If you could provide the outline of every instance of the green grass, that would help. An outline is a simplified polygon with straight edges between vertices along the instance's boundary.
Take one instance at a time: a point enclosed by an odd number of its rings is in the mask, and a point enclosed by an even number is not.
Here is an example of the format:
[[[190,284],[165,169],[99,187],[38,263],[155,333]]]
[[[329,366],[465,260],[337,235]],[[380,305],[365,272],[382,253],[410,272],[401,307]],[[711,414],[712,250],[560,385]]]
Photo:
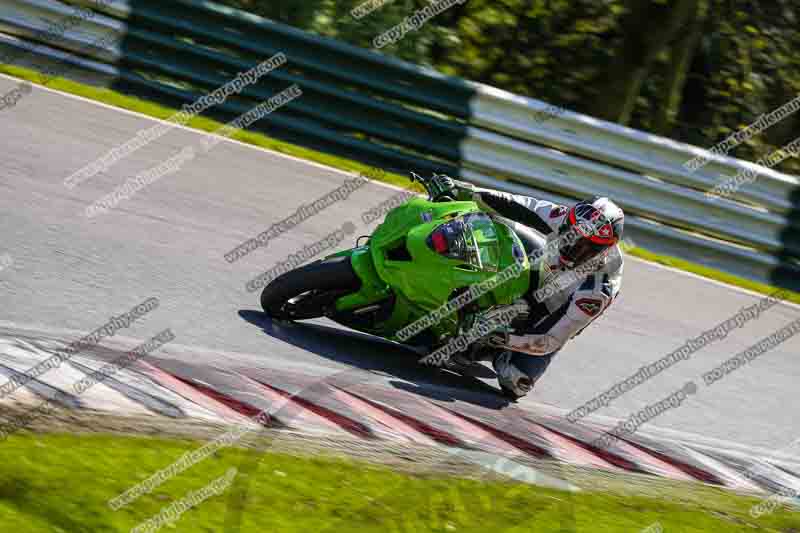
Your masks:
[[[167,119],[178,110],[106,89],[100,88],[57,77],[48,78],[33,70],[22,67],[0,64],[0,71],[18,78],[47,86],[53,89],[76,95],[160,119]],[[417,190],[421,190],[418,185],[411,184],[407,176],[386,172],[376,173],[374,168],[346,158],[335,156],[274,139],[259,133],[239,130],[230,137],[239,141],[325,165],[341,170],[363,174],[375,179],[401,187]],[[777,289],[768,285],[752,281],[711,268],[673,257],[658,254],[639,248],[635,248],[627,252],[636,257],[682,270],[715,280],[763,294],[770,294]],[[204,117],[198,116],[191,119],[186,125],[195,129],[212,132],[223,126],[220,122]],[[786,300],[800,304],[800,293],[790,292]]]
[[[166,532],[223,532],[229,501],[241,501],[231,506],[242,512],[242,532],[298,533],[341,532],[387,533],[424,532],[543,532],[568,531],[592,533],[636,532],[658,521],[666,532],[753,532],[749,523],[777,532],[800,531],[800,516],[780,510],[755,520],[747,515],[750,506],[760,501],[705,488],[711,494],[700,503],[589,492],[569,493],[520,484],[398,473],[387,468],[320,456],[307,458],[226,447],[118,511],[110,510],[107,501],[174,462],[185,452],[197,449],[202,444],[186,441],[102,435],[17,434],[0,443],[0,525],[8,532],[126,532],[177,500],[219,478],[231,467],[241,468],[226,492],[203,501],[183,514]]]

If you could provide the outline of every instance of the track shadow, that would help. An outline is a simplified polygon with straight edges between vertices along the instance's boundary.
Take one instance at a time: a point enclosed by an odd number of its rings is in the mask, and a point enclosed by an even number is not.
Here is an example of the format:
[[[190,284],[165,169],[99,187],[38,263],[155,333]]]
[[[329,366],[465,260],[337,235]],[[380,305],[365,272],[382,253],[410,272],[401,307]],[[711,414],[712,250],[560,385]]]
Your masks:
[[[240,310],[239,315],[248,322],[259,327],[269,336],[330,360],[366,371],[390,376],[398,379],[387,382],[396,388],[435,400],[449,402],[460,401],[491,409],[501,409],[509,405],[510,401],[501,395],[500,390],[483,382],[478,378],[495,378],[494,373],[485,366],[481,366],[485,371],[476,376],[464,376],[445,370],[421,366],[415,362],[419,355],[410,349],[377,337],[354,331],[309,322],[285,324],[270,320],[262,311]]]

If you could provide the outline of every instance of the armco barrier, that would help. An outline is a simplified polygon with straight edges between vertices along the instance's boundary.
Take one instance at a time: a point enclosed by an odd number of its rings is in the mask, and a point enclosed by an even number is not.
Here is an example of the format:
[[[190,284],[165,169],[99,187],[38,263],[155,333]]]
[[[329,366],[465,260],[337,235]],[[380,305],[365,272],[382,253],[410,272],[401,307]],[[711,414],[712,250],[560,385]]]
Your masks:
[[[104,14],[87,20],[43,44],[115,67],[119,75],[114,84],[127,91],[160,98],[173,105],[187,104],[228,81],[237,72],[251,68],[256,61],[283,51],[291,63],[244,90],[239,99],[231,99],[214,110],[230,119],[292,84],[299,83],[304,96],[265,118],[256,128],[347,153],[360,153],[387,167],[404,168],[414,166],[457,173],[460,143],[467,126],[459,118],[467,116],[473,88],[464,82],[448,79],[398,61],[386,62],[377,54],[360,51],[363,57],[350,57],[337,42],[318,38],[253,16],[208,3],[134,0],[124,2],[109,0],[97,9]],[[0,7],[0,29],[24,40],[75,13],[73,5],[95,6],[91,1],[63,3],[52,0],[9,0]],[[90,46],[110,33],[114,35],[120,46]],[[87,66],[77,64],[77,57],[70,61],[77,70]],[[409,89],[410,84],[423,90],[415,95]],[[39,46],[34,52],[47,55],[48,50]]]
[[[379,54],[313,35],[232,8],[196,0],[5,0],[0,7],[0,62],[47,64],[54,74],[91,80],[178,106],[191,102],[267,57],[283,51],[289,62],[212,110],[209,115],[229,120],[296,82],[304,94],[252,126],[272,136],[351,157],[390,169],[449,172],[479,184],[518,193],[537,194],[567,202],[593,194],[607,194],[619,202],[628,214],[627,225],[637,243],[655,251],[681,257],[761,281],[800,288],[800,276],[794,276],[800,245],[794,226],[800,226],[800,179],[761,167],[760,177],[727,199],[710,200],[703,193],[721,181],[756,165],[731,158],[716,158],[692,173],[682,165],[697,155],[711,155],[702,149],[568,111],[537,121],[547,107],[545,103],[467,81],[456,79]],[[76,6],[93,8],[96,14],[58,34],[46,31],[76,13]]]
[[[707,151],[696,147],[576,113],[565,111],[543,122],[530,119],[547,108],[545,103],[517,96],[492,87],[480,86],[472,103],[472,124],[516,138],[561,150],[568,153],[606,163],[683,187],[704,191],[711,188],[725,178],[733,176],[739,171],[758,167],[752,163],[728,157],[711,159],[704,167],[692,172],[683,167],[684,163],[699,155],[708,155]],[[790,195],[798,186],[799,179],[761,167],[761,178],[738,191],[734,198],[766,207],[773,212],[786,213],[792,210]]]

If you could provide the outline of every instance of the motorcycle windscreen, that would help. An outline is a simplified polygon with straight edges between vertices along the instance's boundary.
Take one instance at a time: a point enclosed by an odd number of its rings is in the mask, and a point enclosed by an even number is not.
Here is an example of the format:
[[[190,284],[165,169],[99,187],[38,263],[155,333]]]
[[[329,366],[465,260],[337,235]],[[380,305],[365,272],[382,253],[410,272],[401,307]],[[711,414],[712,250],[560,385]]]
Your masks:
[[[439,226],[431,233],[426,241],[429,247],[437,253],[449,258],[459,260],[486,271],[498,271],[500,253],[498,237],[493,222],[490,217],[482,213],[472,213],[452,220]]]

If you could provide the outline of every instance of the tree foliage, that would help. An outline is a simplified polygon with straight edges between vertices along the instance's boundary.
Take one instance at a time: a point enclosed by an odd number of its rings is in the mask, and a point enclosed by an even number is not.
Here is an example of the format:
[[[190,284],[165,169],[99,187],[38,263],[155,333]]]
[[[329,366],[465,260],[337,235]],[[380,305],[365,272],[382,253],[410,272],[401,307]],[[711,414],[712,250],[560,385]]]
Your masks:
[[[587,114],[708,147],[800,94],[800,5],[794,0],[469,0],[445,11],[399,42],[380,51],[448,74],[475,80]],[[426,4],[427,0],[392,0],[359,20],[349,13],[361,0],[223,0],[228,4],[304,29],[371,49],[373,38]],[[754,160],[800,136],[800,112],[775,125],[734,150],[730,155]],[[798,160],[791,157],[778,168],[787,172],[800,172]]]

